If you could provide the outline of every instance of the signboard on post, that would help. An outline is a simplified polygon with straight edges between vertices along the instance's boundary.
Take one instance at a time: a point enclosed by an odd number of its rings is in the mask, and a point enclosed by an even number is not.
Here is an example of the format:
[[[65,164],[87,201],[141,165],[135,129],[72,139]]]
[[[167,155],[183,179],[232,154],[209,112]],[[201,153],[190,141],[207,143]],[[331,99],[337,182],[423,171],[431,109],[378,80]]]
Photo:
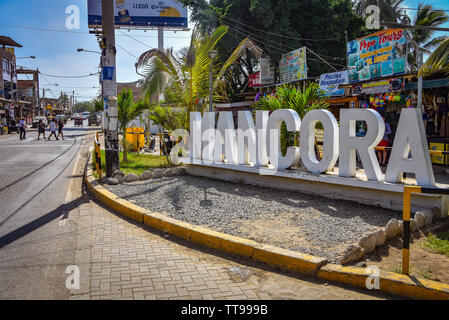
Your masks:
[[[253,87],[257,87],[261,86],[261,83],[260,72],[257,72],[249,75],[248,85],[251,89]]]
[[[387,76],[405,74],[407,69],[407,42],[404,29],[387,29],[347,43],[348,66],[349,72],[349,83],[374,79]]]
[[[275,71],[270,58],[261,58],[260,61],[260,84],[263,85],[273,84],[275,81]]]
[[[188,28],[187,8],[177,1],[171,0],[115,0],[114,16],[115,24],[117,27],[124,26],[128,28],[151,27],[165,27]],[[88,21],[89,27],[102,26],[101,0],[88,0]]]
[[[326,96],[340,96],[344,95],[344,89],[339,89],[339,84],[348,84],[348,70],[341,71],[332,73],[322,74],[320,77],[319,84],[320,88]]]
[[[280,83],[291,82],[307,78],[306,48],[304,47],[299,49],[289,52],[283,55],[279,63],[280,77]]]

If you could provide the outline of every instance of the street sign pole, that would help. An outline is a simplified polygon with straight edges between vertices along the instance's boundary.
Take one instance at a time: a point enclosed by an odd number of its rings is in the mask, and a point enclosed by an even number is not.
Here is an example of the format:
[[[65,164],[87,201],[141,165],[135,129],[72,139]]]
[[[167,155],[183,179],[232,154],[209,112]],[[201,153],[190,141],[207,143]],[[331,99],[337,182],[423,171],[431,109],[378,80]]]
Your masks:
[[[105,131],[104,137],[105,145],[106,177],[111,177],[114,171],[120,169],[119,158],[118,120],[117,100],[116,77],[116,59],[115,36],[114,11],[114,0],[102,0],[102,55],[101,59],[102,71],[102,89],[103,101],[105,101],[105,115],[106,122],[104,127]]]

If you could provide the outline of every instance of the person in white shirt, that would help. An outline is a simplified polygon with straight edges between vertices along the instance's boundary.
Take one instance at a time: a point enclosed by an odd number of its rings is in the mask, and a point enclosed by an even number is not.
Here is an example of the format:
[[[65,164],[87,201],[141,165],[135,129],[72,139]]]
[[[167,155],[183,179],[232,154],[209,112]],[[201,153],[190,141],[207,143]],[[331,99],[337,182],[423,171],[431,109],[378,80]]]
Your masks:
[[[55,136],[56,140],[59,140],[57,136],[56,135],[56,124],[54,119],[52,119],[50,123],[50,129],[51,133],[48,138],[49,141],[51,139],[49,138],[53,135]]]
[[[25,119],[23,118],[21,118],[17,126],[19,127],[20,133],[20,140],[26,140],[26,132],[25,127],[26,129]]]

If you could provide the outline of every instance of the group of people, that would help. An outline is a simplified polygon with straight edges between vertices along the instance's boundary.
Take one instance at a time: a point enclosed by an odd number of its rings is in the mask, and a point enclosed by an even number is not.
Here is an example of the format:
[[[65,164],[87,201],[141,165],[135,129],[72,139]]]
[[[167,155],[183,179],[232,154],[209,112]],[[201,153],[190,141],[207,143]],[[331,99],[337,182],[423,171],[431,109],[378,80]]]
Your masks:
[[[52,119],[49,124],[50,134],[48,138],[49,141],[52,135],[53,136],[58,140],[59,140],[59,136],[62,136],[62,140],[64,140],[63,128],[64,126],[64,122],[61,118],[57,123],[55,119]],[[45,132],[46,126],[42,120],[39,120],[38,127],[38,136],[37,140],[40,140],[40,135],[43,134],[43,139],[46,139],[45,134]],[[56,129],[58,129],[58,135],[56,135]]]

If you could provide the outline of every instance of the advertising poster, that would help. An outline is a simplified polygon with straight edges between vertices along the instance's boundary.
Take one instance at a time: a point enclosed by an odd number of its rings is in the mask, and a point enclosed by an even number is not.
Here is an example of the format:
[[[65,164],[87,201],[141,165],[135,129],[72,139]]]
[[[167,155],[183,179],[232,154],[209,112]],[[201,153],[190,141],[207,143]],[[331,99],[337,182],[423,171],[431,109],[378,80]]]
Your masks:
[[[340,84],[348,84],[348,70],[338,72],[323,74],[320,77],[319,84],[320,88],[326,96],[340,96],[344,95],[344,89],[340,89],[338,88]]]
[[[262,85],[273,84],[275,81],[275,70],[270,58],[261,58],[260,61],[260,84]]]
[[[299,49],[289,52],[283,55],[279,63],[280,77],[280,83],[290,82],[307,78],[306,48],[304,47]]]
[[[348,66],[349,72],[349,83],[379,78],[385,76],[398,75],[406,73],[407,67],[407,44],[404,29],[387,29],[347,43]]]
[[[188,28],[187,8],[177,1],[171,0],[116,0],[114,10],[115,24],[121,26],[152,27],[158,27],[158,26]],[[89,26],[102,26],[102,21],[101,13],[102,9],[101,0],[88,0],[88,22]]]
[[[248,86],[252,88],[253,87],[257,87],[261,85],[260,71],[255,73],[249,75],[249,81]]]

